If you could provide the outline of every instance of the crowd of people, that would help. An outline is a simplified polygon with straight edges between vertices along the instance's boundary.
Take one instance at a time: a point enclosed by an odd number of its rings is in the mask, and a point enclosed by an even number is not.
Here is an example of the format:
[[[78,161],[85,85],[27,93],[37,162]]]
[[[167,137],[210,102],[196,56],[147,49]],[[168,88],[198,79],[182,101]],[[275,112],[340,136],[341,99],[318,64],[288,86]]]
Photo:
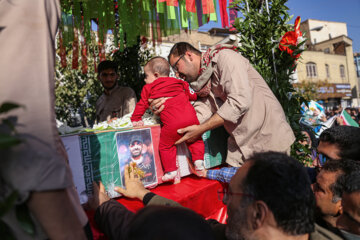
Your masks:
[[[323,131],[316,146],[318,160],[322,163],[316,168],[306,168],[288,154],[295,138],[280,104],[264,80],[248,61],[234,50],[233,46],[219,44],[202,53],[187,42],[179,42],[174,45],[169,54],[167,63],[174,71],[176,76],[186,81],[195,92],[197,99],[193,105],[198,120],[177,128],[171,146],[184,142],[191,143],[198,140],[204,132],[223,125],[228,133],[226,168],[206,171],[201,161],[197,167],[196,174],[229,183],[217,193],[227,207],[228,218],[226,225],[213,220],[207,220],[190,210],[171,200],[155,194],[145,188],[133,165],[126,166],[124,179],[125,187],[114,189],[125,197],[140,199],[146,206],[135,214],[116,201],[109,198],[102,183],[94,183],[94,196],[89,205],[96,211],[95,220],[99,228],[111,239],[309,239],[313,240],[332,239],[360,239],[360,128],[347,126],[336,126]],[[14,3],[10,1],[0,2],[0,49],[17,64],[8,64],[8,59],[0,58],[0,65],[5,66],[0,73],[0,79],[6,83],[6,88],[0,88],[0,100],[17,102],[26,106],[26,110],[19,109],[9,118],[24,141],[11,149],[0,149],[0,155],[4,157],[0,163],[1,202],[8,200],[16,189],[16,201],[1,214],[1,231],[7,226],[17,239],[92,239],[92,234],[87,217],[79,201],[67,161],[67,155],[55,128],[54,97],[54,39],[61,14],[58,1],[33,0]],[[110,60],[99,64],[98,77],[105,91],[96,104],[97,119],[101,121],[122,116],[133,111],[136,105],[136,98],[133,89],[118,86],[117,67]],[[166,114],[175,95],[157,95],[152,99],[150,94],[143,99],[155,114]],[[35,229],[32,236],[27,234],[17,220],[15,205],[25,204],[31,213]],[[141,139],[132,139],[129,144],[135,149],[131,159],[137,160]],[[29,46],[11,48],[12,44],[22,38],[27,39]],[[353,118],[359,120],[358,110],[346,109]],[[0,132],[8,133],[10,124],[1,123]],[[152,69],[150,73],[155,76],[153,82],[160,80],[157,70]],[[19,66],[30,66],[19,72]],[[24,11],[32,16],[23,15]],[[169,174],[175,169],[169,168]]]
[[[348,107],[344,109],[341,106],[337,106],[330,109],[330,108],[325,110],[325,116],[323,120],[324,121],[326,121],[335,116],[337,117],[337,124],[340,125],[345,125],[339,116],[343,110],[345,110],[351,117],[354,121],[360,125],[360,117],[359,112],[360,108],[352,107]]]

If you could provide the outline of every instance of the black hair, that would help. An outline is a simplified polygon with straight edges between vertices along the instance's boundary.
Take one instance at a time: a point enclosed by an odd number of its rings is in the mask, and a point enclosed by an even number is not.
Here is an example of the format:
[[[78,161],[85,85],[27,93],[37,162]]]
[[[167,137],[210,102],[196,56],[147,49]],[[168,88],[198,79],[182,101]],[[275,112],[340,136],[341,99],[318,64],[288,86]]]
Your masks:
[[[168,60],[170,63],[170,59],[171,55],[176,56],[180,56],[184,54],[188,51],[190,51],[198,55],[201,55],[201,52],[190,44],[186,42],[179,42],[173,45],[175,46],[172,47],[168,56]]]
[[[100,75],[102,71],[109,69],[113,69],[116,73],[118,72],[118,68],[117,64],[113,61],[107,60],[105,60],[103,61],[98,64],[98,68],[97,68],[99,76]]]
[[[340,151],[340,157],[343,158],[356,160],[360,160],[360,128],[356,127],[348,126],[336,126],[327,129],[323,131],[319,138],[319,142],[325,142],[337,145]]]
[[[148,66],[152,73],[158,72],[161,76],[169,76],[170,72],[170,66],[168,62],[165,58],[158,56],[157,56],[150,59],[145,66]]]
[[[330,172],[333,173],[337,173],[337,175],[334,183],[330,184],[329,188],[333,195],[332,202],[335,203],[341,200],[341,196],[342,188],[338,181],[337,180],[345,174],[349,172],[348,168],[347,170],[344,163],[342,160],[329,160],[327,161],[326,161],[321,170],[322,171]]]
[[[360,175],[360,162],[348,159],[343,159],[336,162],[341,162],[343,174],[340,175],[331,189],[334,195],[341,197],[343,192],[351,193],[354,191],[360,191],[360,179],[356,184],[356,181],[350,180],[348,179],[357,179],[356,175]],[[325,162],[324,167],[326,164]]]
[[[348,175],[344,177],[343,188],[343,190],[344,192],[349,194],[355,192],[360,192],[360,171],[354,171]]]
[[[310,233],[314,231],[314,215],[315,199],[311,187],[310,180],[306,171],[299,162],[283,153],[271,152],[257,153],[250,157],[252,164],[243,183],[242,187],[247,194],[253,195],[256,200],[264,201],[272,212],[278,226],[286,233],[292,235],[300,235]]]
[[[148,206],[139,211],[130,222],[126,240],[127,239],[136,240],[184,240],[182,239],[191,240],[210,240],[214,238],[210,225],[206,222],[204,218],[192,211],[192,210],[180,207],[160,206],[152,206]]]

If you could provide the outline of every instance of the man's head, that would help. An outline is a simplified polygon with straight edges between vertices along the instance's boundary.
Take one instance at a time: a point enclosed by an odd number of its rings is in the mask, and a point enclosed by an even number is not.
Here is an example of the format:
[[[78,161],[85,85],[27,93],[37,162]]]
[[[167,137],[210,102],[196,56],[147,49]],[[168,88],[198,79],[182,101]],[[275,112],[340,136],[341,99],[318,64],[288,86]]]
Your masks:
[[[183,239],[190,240],[209,240],[214,239],[210,225],[205,221],[203,217],[188,209],[184,208],[165,206],[147,206],[138,212],[131,221],[127,235],[127,239],[140,240],[183,240]]]
[[[117,65],[115,62],[107,60],[100,62],[98,66],[98,78],[100,81],[105,90],[109,90],[113,89],[116,85],[116,82],[118,78],[117,69]]]
[[[168,56],[168,60],[170,64],[175,72],[177,76],[182,78],[188,82],[193,82],[198,78],[201,62],[201,52],[195,48],[191,44],[184,42],[179,42],[174,45],[170,51]]]
[[[336,126],[325,130],[320,136],[319,143],[317,148],[318,152],[322,154],[326,157],[332,159],[339,159],[344,158],[356,160],[360,160],[360,128],[356,127],[348,126]]]
[[[355,234],[360,235],[360,171],[353,171],[352,173],[344,177],[344,181],[342,181],[343,188],[342,199],[343,214],[339,218],[337,221],[337,227],[351,233]]]
[[[141,156],[142,152],[143,145],[143,141],[142,141],[141,137],[137,136],[138,135],[133,135],[130,139],[129,143],[129,147],[132,158],[136,158],[140,156]]]
[[[251,239],[255,236],[264,232],[267,227],[272,226],[278,230],[288,235],[300,235],[311,233],[314,229],[313,215],[314,197],[310,185],[310,181],[306,172],[302,165],[291,157],[281,153],[269,152],[255,154],[241,167],[232,179],[229,186],[229,193],[226,201],[228,208],[228,222],[226,232],[228,239]]]
[[[313,190],[315,195],[317,211],[320,216],[330,216],[335,217],[341,215],[341,198],[336,190],[337,186],[336,182],[339,177],[346,173],[345,172],[343,161],[335,160],[329,160],[325,162],[323,167],[317,176],[316,181],[313,185]]]
[[[144,80],[146,84],[149,84],[156,80],[157,78],[162,77],[168,77],[170,73],[170,68],[169,64],[165,58],[161,57],[154,57],[145,65],[144,70],[145,74],[145,78]]]

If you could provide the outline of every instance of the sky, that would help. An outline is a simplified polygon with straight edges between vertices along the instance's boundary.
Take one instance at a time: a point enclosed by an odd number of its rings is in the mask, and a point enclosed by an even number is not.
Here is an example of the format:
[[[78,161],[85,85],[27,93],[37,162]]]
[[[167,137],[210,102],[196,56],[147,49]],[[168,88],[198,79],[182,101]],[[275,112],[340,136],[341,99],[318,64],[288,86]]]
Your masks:
[[[343,22],[347,23],[348,37],[353,40],[353,52],[360,52],[360,0],[288,0],[287,5],[289,9],[290,14],[294,15],[294,21],[296,16],[300,16],[303,22],[307,19],[313,19],[329,21]],[[201,31],[207,30],[213,27],[221,27],[221,23],[209,23],[198,29]]]

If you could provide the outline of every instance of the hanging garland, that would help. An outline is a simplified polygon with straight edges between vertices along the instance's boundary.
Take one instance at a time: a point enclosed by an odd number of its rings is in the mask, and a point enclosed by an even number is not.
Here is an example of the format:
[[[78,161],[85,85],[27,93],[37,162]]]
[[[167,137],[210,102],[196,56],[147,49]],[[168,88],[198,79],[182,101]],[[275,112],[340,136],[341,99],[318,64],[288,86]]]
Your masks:
[[[60,0],[62,12],[60,31],[59,35],[62,61],[62,66],[66,66],[65,54],[67,53],[63,50],[71,44],[74,49],[72,63],[73,68],[78,68],[79,56],[79,41],[81,44],[81,57],[82,71],[87,73],[87,50],[86,43],[91,42],[91,26],[93,20],[97,25],[98,47],[100,60],[105,59],[105,43],[107,31],[111,30],[114,37],[115,46],[121,51],[126,47],[130,47],[137,44],[138,36],[143,36],[147,39],[152,39],[153,43],[157,42],[161,42],[161,38],[170,35],[179,34],[181,29],[186,30],[193,30],[210,21],[217,21],[216,10],[218,1],[220,3],[221,13],[220,19],[223,23],[223,27],[229,27],[228,17],[226,9],[227,0],[71,0]],[[80,42],[78,39],[80,35]]]

